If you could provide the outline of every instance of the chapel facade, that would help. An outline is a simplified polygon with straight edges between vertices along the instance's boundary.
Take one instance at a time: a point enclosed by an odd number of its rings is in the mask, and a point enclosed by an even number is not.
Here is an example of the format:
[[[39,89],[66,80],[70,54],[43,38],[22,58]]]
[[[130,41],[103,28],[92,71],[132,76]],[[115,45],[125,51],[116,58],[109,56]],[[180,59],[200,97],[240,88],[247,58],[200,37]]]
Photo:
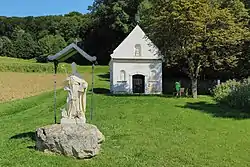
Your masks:
[[[112,94],[162,94],[162,58],[160,54],[158,49],[152,42],[145,34],[138,24],[132,31],[118,47],[114,50],[109,64],[110,68],[110,90]]]

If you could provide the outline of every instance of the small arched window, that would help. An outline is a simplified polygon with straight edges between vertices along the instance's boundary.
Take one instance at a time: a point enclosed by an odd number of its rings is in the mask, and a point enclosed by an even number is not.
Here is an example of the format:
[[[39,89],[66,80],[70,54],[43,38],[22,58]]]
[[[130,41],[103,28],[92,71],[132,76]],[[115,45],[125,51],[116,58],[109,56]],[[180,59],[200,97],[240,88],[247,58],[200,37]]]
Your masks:
[[[137,57],[141,56],[141,45],[140,44],[136,44],[135,47],[135,56]]]
[[[157,79],[156,74],[157,76],[156,72],[157,74],[156,70],[152,70],[151,73],[150,77],[151,75],[151,80],[156,80]]]
[[[121,81],[125,81],[126,79],[126,74],[124,70],[121,70],[120,73],[120,79]]]

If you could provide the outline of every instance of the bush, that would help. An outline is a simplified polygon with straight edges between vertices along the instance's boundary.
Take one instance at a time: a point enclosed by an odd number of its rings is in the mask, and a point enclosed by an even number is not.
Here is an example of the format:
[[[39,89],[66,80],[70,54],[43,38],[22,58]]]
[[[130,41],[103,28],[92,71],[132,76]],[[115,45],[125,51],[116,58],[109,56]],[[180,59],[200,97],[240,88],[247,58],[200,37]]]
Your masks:
[[[240,85],[240,82],[238,82],[235,80],[229,80],[221,84],[216,86],[213,91],[214,97],[216,101],[223,102],[227,102],[225,101],[227,97],[231,94],[234,89]]]
[[[232,107],[242,109],[248,109],[246,108],[250,107],[250,84],[249,80],[244,80],[241,82],[234,80],[228,80],[227,82],[223,83],[222,84],[215,87],[213,91],[214,97],[217,102],[226,104]]]
[[[39,56],[35,58],[36,60],[36,62],[41,63],[48,63],[49,62],[47,56]]]

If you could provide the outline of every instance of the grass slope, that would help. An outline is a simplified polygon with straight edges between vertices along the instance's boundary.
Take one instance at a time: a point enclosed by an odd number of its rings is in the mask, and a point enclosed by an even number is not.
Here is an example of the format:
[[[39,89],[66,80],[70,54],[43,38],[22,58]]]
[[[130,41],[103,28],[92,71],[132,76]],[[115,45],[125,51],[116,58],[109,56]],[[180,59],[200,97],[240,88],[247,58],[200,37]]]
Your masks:
[[[54,73],[54,67],[53,63],[36,63],[36,60],[32,59],[30,60],[16,59],[18,58],[1,57],[0,55],[0,64],[1,64],[0,68],[0,72],[19,72],[46,73]],[[69,72],[71,71],[71,65],[69,64],[63,63],[59,63],[58,68],[58,73],[65,73],[66,71]],[[90,66],[78,66],[78,72],[82,73],[86,72],[90,72],[89,73],[92,71],[92,67]],[[107,71],[107,67],[105,66],[99,66],[95,67],[95,72],[99,73],[105,71]]]
[[[7,72],[0,72],[0,91],[1,89],[0,98],[0,103],[8,101],[13,100],[19,99],[32,96],[37,95],[44,92],[52,91],[54,88],[54,80],[55,78],[53,74],[43,73],[27,73]],[[57,88],[62,88],[62,87],[67,76],[66,74],[56,74],[57,86]],[[88,72],[83,72],[85,73],[80,73],[89,84],[89,88],[91,88],[91,84],[92,74]],[[98,82],[94,85],[98,86],[98,85],[106,83],[107,79],[108,78],[104,78],[101,80],[97,77],[99,76],[95,76],[95,80],[99,79],[98,80]],[[106,76],[108,71],[107,68],[102,71],[105,73],[98,75]],[[97,67],[98,71],[99,67]]]
[[[1,89],[0,98],[0,103],[7,101],[14,100],[41,94],[41,93],[45,92],[52,91],[54,87],[54,80],[55,78],[53,74],[35,73],[27,73],[7,72],[0,72],[0,91]],[[57,88],[61,88],[63,85],[63,80],[64,82],[66,76],[63,74],[57,74],[56,78],[57,80]]]
[[[49,91],[53,90],[54,86],[54,77],[53,75],[54,71],[54,67],[53,63],[37,63],[34,59],[30,60],[26,60],[14,58],[4,57],[0,57],[0,88],[1,92],[0,97],[0,103],[11,100],[23,98],[36,95],[40,93],[45,91]],[[57,87],[61,87],[66,77],[66,74],[71,72],[71,64],[60,63],[58,68],[57,81]],[[102,80],[100,80],[95,85],[106,83],[108,79],[108,66],[95,66],[94,71],[95,74],[102,75]],[[88,82],[90,87],[91,87],[92,70],[92,66],[78,66],[77,70],[81,75],[83,74],[84,79]],[[94,78],[99,79],[97,77]]]
[[[102,94],[94,94],[94,119],[90,121],[89,116],[91,95],[88,94],[87,116],[88,122],[95,124],[102,131],[106,138],[106,140],[102,146],[102,150],[101,154],[91,160],[81,161],[62,156],[48,155],[34,150],[34,132],[36,128],[49,124],[53,124],[53,92],[48,92],[41,95],[7,103],[0,104],[0,166],[36,167],[54,167],[58,166],[65,167],[71,166],[78,167],[90,167],[94,166],[99,167],[104,167],[115,166],[113,167],[144,166],[156,167],[165,166],[169,167],[190,166],[209,166],[213,167],[234,166],[241,167],[249,165],[250,161],[249,157],[250,151],[248,147],[250,144],[249,135],[250,120],[246,119],[241,115],[231,115],[230,109],[222,106],[217,106],[210,97],[202,97],[197,100],[147,96],[110,96]],[[66,92],[59,90],[57,98],[58,116],[59,110],[65,104],[66,96]],[[96,87],[103,88],[108,88],[108,82],[104,80],[99,80]]]

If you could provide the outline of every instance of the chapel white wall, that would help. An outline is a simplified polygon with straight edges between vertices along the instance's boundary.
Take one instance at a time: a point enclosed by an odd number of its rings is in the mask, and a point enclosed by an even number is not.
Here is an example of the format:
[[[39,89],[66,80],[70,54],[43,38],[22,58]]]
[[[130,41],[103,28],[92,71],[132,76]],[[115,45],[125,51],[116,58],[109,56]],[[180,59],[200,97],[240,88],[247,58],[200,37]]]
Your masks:
[[[109,64],[110,80],[110,90],[112,94],[113,92],[113,63],[111,60]]]
[[[153,61],[148,63],[142,62],[144,63],[134,62],[129,63],[121,62],[115,62],[111,63],[112,68],[112,72],[110,71],[112,74],[112,79],[111,84],[112,86],[110,88],[112,93],[116,94],[117,93],[133,93],[132,82],[132,76],[136,74],[140,74],[145,76],[145,94],[161,94],[162,92],[162,63],[159,61]],[[121,79],[121,70],[125,70],[125,79],[123,82]],[[152,78],[152,73],[154,70],[156,74],[156,78]]]

